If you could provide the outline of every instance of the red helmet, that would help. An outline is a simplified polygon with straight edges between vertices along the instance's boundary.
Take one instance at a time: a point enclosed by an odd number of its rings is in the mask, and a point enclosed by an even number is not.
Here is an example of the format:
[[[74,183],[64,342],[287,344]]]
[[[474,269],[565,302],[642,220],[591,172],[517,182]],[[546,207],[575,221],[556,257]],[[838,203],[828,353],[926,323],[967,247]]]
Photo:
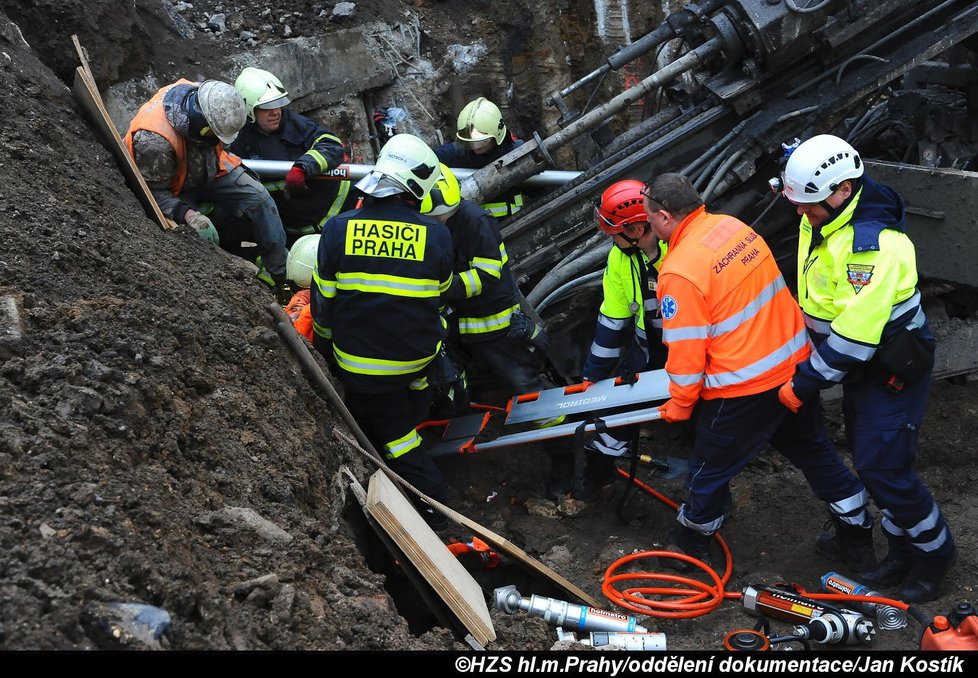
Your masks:
[[[648,222],[648,217],[644,209],[644,202],[643,198],[644,184],[637,180],[624,180],[614,183],[603,192],[599,205],[595,209],[595,216],[598,228],[603,232],[609,235],[620,234],[628,224]]]

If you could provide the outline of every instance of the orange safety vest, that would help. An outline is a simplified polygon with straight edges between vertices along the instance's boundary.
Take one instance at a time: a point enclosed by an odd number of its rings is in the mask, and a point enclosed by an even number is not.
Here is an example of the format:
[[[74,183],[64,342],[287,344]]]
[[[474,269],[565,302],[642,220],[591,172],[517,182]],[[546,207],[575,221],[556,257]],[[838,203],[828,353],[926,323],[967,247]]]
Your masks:
[[[698,398],[710,399],[745,396],[776,388],[791,378],[796,364],[808,358],[811,349],[803,318],[765,241],[747,225],[732,216],[710,214],[702,206],[679,223],[669,241],[668,251],[659,273],[657,293],[663,317],[663,341],[668,347],[666,370],[670,380],[670,396],[683,406],[692,406]]]
[[[186,139],[170,123],[166,117],[163,105],[163,100],[167,92],[176,85],[185,84],[194,85],[198,84],[185,79],[181,79],[162,88],[148,101],[141,107],[131,122],[125,138],[125,142],[131,155],[135,158],[133,150],[133,136],[137,131],[144,130],[156,133],[164,137],[174,149],[177,161],[177,172],[171,179],[169,187],[172,194],[176,196],[182,191],[187,175]],[[217,166],[216,177],[223,176],[242,163],[240,158],[226,152],[221,142],[214,147]]]

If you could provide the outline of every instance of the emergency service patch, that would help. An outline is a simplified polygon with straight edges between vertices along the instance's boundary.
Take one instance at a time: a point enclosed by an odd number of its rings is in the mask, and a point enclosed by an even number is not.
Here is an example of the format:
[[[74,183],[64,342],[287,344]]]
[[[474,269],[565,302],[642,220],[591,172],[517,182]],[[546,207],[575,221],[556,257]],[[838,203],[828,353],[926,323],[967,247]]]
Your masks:
[[[674,298],[668,295],[662,299],[661,308],[663,318],[667,320],[671,319],[678,313],[678,305]]]
[[[388,222],[351,220],[347,226],[345,245],[345,254],[348,255],[422,261],[424,257],[427,229],[423,226],[402,222]]]
[[[848,281],[852,286],[856,294],[859,294],[862,288],[870,283],[874,266],[870,265],[851,264],[847,264],[847,277]]]

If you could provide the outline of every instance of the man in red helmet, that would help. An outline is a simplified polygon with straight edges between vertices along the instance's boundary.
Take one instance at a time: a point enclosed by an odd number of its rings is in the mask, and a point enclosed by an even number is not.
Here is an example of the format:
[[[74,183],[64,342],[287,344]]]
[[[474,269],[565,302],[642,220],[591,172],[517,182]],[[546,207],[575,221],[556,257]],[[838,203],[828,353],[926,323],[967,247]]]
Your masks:
[[[660,242],[649,223],[643,200],[644,183],[636,180],[624,180],[608,186],[594,212],[598,228],[612,238],[614,244],[609,253],[603,277],[603,300],[600,308],[593,341],[583,368],[584,381],[597,381],[610,377],[616,370],[627,383],[634,383],[636,372],[662,368],[665,363],[665,348],[661,341],[662,324],[656,293],[657,270],[665,250],[665,243]],[[598,432],[588,446],[588,469],[606,482],[612,478],[614,458],[627,454],[629,445],[637,432],[637,425]]]

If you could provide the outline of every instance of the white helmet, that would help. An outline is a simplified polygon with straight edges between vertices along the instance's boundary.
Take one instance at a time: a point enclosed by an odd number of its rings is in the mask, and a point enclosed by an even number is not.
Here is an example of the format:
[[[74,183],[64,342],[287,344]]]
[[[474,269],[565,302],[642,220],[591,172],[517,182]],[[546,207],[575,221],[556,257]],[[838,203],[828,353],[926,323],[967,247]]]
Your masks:
[[[851,145],[841,138],[826,134],[816,136],[802,143],[789,157],[783,173],[783,196],[795,204],[812,204],[821,202],[833,193],[844,180],[862,177],[864,170],[864,166],[859,155]]]
[[[227,83],[215,80],[206,80],[199,87],[197,93],[197,99],[200,109],[210,128],[222,143],[229,144],[233,142],[246,120],[245,104],[241,96],[234,87]]]
[[[255,122],[254,109],[271,109],[282,108],[290,103],[286,89],[280,79],[268,71],[252,67],[245,67],[234,83],[236,89],[244,99],[249,121]]]
[[[320,234],[311,234],[303,236],[296,241],[289,251],[286,264],[286,277],[305,289],[311,286],[312,274],[317,262],[319,244],[321,236]]]
[[[500,146],[503,142],[507,132],[500,110],[495,104],[484,97],[480,97],[466,104],[459,114],[457,121],[457,137],[460,141],[470,143],[478,143],[493,138]]]
[[[375,168],[356,184],[356,188],[369,195],[380,198],[403,192],[407,192],[419,200],[423,200],[441,176],[440,164],[436,155],[424,141],[414,135],[406,134],[395,134],[381,149]]]

